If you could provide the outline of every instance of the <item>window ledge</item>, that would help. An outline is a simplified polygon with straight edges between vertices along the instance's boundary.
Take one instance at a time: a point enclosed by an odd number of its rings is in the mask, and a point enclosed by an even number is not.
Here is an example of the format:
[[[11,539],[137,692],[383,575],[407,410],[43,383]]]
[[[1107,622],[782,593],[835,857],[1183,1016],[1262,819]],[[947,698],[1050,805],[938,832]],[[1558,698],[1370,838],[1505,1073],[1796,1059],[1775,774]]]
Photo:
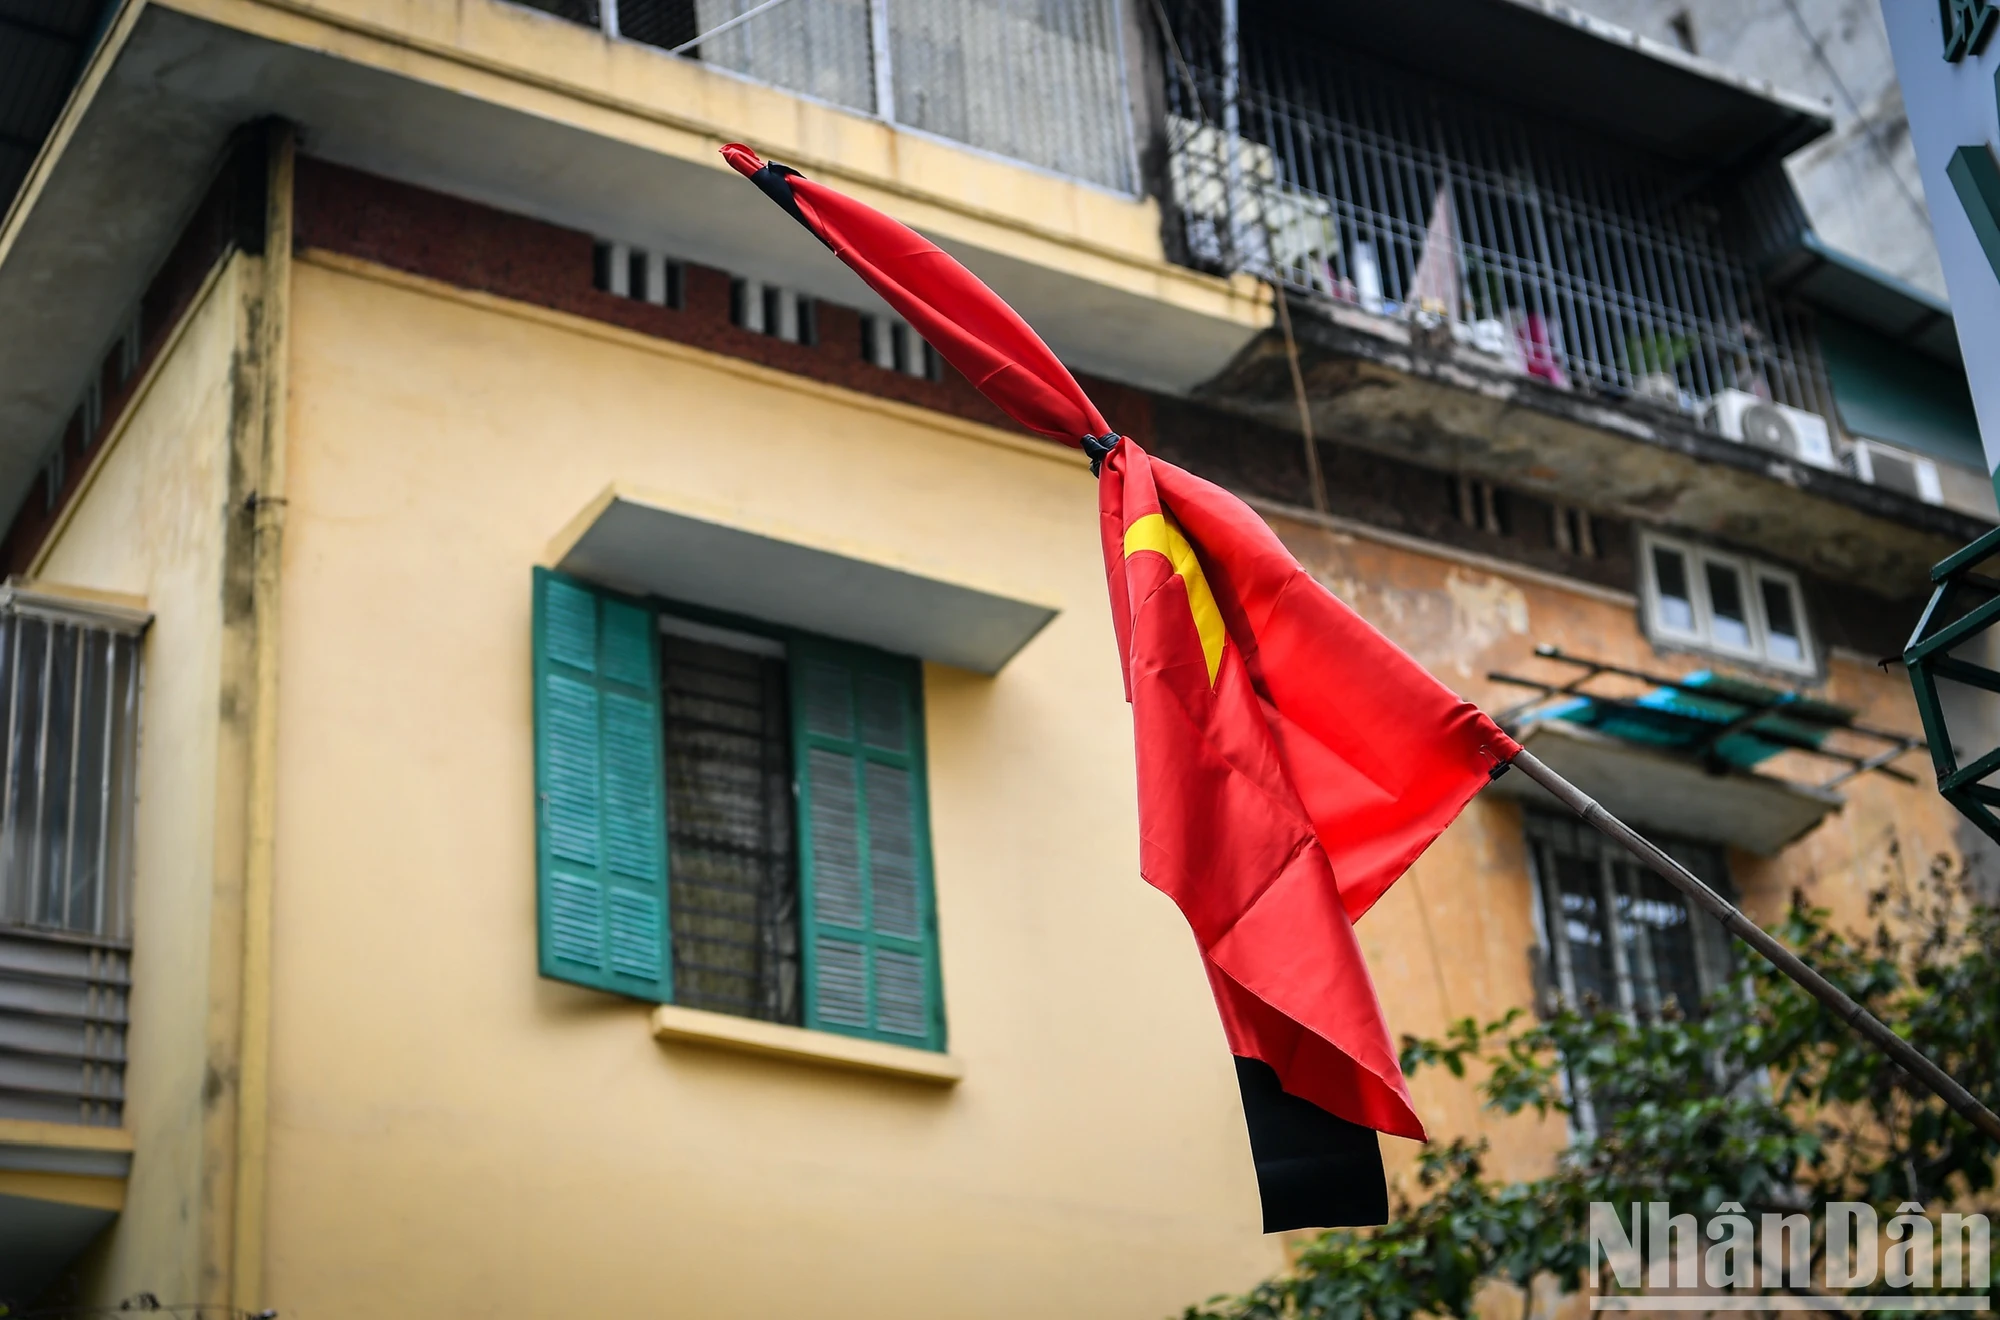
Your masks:
[[[963,1079],[963,1062],[946,1054],[671,1005],[656,1006],[652,1019],[653,1033],[658,1040],[699,1045],[853,1071],[898,1077],[948,1087]]]

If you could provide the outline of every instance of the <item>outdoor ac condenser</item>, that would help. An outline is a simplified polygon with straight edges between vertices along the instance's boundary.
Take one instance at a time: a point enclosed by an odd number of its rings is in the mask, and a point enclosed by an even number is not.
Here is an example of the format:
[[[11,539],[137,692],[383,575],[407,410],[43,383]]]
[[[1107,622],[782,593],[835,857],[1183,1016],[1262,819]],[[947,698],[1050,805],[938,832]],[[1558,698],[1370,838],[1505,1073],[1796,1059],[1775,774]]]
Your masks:
[[[1941,481],[1935,463],[1930,459],[1902,450],[1858,440],[1853,449],[1854,474],[1862,480],[1932,504],[1942,503]]]
[[[1838,468],[1832,446],[1830,429],[1825,419],[1816,413],[1768,401],[1745,391],[1730,389],[1714,395],[1706,416],[1712,426],[1728,439],[1781,454],[1826,469]]]

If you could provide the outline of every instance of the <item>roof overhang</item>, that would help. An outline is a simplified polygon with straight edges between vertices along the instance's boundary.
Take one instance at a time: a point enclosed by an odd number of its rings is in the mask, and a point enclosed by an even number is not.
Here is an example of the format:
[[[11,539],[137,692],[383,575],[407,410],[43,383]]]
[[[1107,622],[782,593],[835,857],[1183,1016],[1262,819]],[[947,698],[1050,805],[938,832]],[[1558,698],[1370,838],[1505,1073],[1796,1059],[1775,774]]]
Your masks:
[[[1697,763],[1553,719],[1533,724],[1520,740],[1523,746],[1617,817],[1634,826],[1733,846],[1768,857],[1814,828],[1824,817],[1844,804],[1840,795],[1751,772],[1711,773]],[[1519,772],[1503,775],[1489,791],[1553,810],[1562,810],[1554,796]]]
[[[0,86],[8,92],[0,101],[0,209],[10,200],[29,171],[37,151],[72,90],[78,74],[115,4],[115,0],[40,0],[35,6],[0,6]]]
[[[669,496],[612,488],[587,508],[553,544],[549,558],[558,569],[614,589],[722,611],[768,624],[825,635],[990,675],[996,673],[1058,613],[1057,607],[993,583],[973,582],[930,566],[906,563],[879,549],[856,544],[830,544],[756,518],[745,511],[706,508]]]
[[[1817,234],[1808,231],[1790,248],[1770,264],[1769,277],[1774,288],[1842,316],[1951,366],[1963,363],[1949,302],[1826,244]]]
[[[1184,392],[1215,373],[1270,321],[1269,305],[1255,285],[1218,280],[1127,249],[1131,232],[1157,233],[1157,218],[1148,206],[929,139],[914,140],[865,117],[821,106],[807,123],[798,98],[514,5],[464,0],[452,18],[467,44],[434,46],[297,6],[205,5],[267,26],[258,33],[178,12],[168,0],[124,7],[0,235],[0,515],[16,507],[46,451],[145,283],[168,252],[239,126],[269,115],[296,121],[311,155],[580,230],[614,236],[870,311],[884,306],[850,271],[719,159],[714,145],[741,131],[782,160],[780,128],[803,141],[865,141],[842,185],[901,189],[880,198],[994,285],[1075,369],[1142,386]],[[1056,215],[1044,229],[1003,211],[1013,191],[1051,190],[1071,201],[1081,229],[1116,219],[1125,238],[1097,245]],[[878,157],[929,161],[918,184],[868,174]],[[1000,210],[950,191],[975,176]],[[712,122],[682,114],[679,99],[695,99]],[[809,152],[788,162],[816,170]]]
[[[1832,129],[1825,106],[1549,0],[1322,0],[1316,5],[1282,5],[1286,22],[1319,31],[1345,49],[1362,52],[1419,73],[1438,75],[1522,108],[1582,126],[1670,161],[1708,172],[1738,169],[1784,157]]]

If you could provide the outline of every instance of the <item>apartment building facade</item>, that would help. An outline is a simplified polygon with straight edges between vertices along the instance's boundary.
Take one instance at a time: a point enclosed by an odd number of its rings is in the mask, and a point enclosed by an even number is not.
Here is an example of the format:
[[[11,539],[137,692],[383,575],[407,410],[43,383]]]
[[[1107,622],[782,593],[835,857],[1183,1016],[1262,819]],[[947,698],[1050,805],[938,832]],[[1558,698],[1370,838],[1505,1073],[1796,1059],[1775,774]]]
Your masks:
[[[33,31],[0,18],[0,50],[42,88],[14,108],[18,186],[0,232],[0,541],[7,762],[0,834],[0,1297],[110,1307],[132,1298],[283,1313],[1159,1315],[1284,1267],[1284,1242],[1263,1236],[1233,1077],[1194,949],[1170,903],[1138,879],[1130,739],[1102,588],[1093,478],[1077,453],[1022,434],[715,154],[736,139],[897,214],[967,262],[1033,322],[1125,433],[1250,499],[1318,578],[1557,766],[1766,917],[1796,888],[1851,916],[1888,867],[1983,856],[1928,787],[1906,682],[1890,668],[1933,563],[1995,521],[1945,312],[1816,236],[1780,166],[1828,127],[1815,105],[1539,2],[1442,0],[1396,7],[996,0],[792,0],[775,8],[636,0],[160,0],[88,6]],[[1735,953],[1694,915],[1506,777],[1476,803],[1359,928],[1395,1031],[1587,997],[1646,1014],[1724,986]],[[1496,1125],[1467,1090],[1424,1078],[1416,1099],[1434,1133],[1504,1135],[1495,1164],[1528,1173],[1567,1140],[1559,1125]]]

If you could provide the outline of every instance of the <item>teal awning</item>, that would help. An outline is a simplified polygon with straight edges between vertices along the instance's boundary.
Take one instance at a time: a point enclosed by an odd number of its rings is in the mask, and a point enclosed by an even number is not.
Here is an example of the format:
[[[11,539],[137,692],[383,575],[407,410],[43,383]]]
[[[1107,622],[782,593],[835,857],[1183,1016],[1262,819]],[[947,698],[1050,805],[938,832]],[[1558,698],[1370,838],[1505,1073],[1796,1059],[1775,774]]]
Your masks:
[[[1748,769],[1786,750],[1818,751],[1831,729],[1849,724],[1855,712],[1790,692],[1703,671],[1681,679],[1678,686],[1656,688],[1632,699],[1618,699],[1581,695],[1542,710],[1537,718],[1565,720],[1616,738]]]

